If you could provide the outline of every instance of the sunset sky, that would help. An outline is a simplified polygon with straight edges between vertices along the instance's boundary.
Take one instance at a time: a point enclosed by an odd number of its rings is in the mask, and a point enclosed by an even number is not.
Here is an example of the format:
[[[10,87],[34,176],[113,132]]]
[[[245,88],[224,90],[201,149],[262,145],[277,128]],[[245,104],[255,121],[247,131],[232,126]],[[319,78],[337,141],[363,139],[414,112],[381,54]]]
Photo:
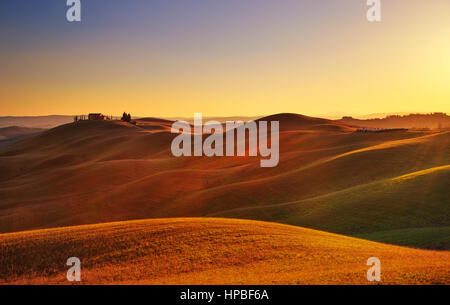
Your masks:
[[[367,22],[365,0],[128,0],[82,0],[82,23],[66,22],[66,0],[2,0],[0,4],[0,115],[76,114],[94,112],[118,115],[125,111],[142,116],[192,116],[195,111],[208,116],[255,115],[291,112],[313,115],[338,111],[363,114],[386,112],[450,112],[450,0],[382,0],[382,23]]]

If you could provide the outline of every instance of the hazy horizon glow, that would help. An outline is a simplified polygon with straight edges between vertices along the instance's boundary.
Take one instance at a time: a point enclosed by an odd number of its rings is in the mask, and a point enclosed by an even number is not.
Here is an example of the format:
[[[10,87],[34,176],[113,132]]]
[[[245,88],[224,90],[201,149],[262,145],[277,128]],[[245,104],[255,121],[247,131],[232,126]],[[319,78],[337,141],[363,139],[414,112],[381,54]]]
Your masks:
[[[96,112],[118,115],[124,111],[143,116],[173,117],[178,116],[191,117],[194,112],[201,112],[206,116],[261,115],[285,112],[293,112],[311,115],[338,111],[363,114],[397,112],[450,112],[450,2],[445,0],[424,1],[414,0],[382,1],[382,23],[370,23],[365,19],[366,1],[354,0],[335,1],[327,0],[190,0],[155,1],[82,0],[82,23],[68,23],[65,19],[66,1],[3,0],[0,6],[0,65],[2,69],[0,76],[0,115],[74,114]]]

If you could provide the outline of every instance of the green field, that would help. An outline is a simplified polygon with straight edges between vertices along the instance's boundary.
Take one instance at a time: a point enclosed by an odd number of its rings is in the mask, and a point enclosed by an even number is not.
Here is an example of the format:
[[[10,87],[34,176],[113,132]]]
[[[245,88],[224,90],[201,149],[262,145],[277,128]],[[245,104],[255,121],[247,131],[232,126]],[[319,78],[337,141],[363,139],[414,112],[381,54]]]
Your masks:
[[[265,207],[250,207],[213,214],[217,216],[267,220],[313,228],[342,234],[351,235],[378,241],[423,248],[446,249],[450,248],[448,229],[450,222],[450,215],[448,189],[450,182],[450,165],[393,179],[388,179],[354,187],[322,196],[295,202],[284,203]]]

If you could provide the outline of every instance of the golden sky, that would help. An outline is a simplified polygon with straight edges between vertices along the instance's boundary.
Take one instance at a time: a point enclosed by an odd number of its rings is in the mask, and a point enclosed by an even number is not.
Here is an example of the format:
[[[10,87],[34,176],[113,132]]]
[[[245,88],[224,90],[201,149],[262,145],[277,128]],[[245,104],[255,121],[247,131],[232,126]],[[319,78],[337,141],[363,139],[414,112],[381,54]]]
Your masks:
[[[208,1],[204,0],[164,1],[96,1],[83,4],[83,18],[80,24],[65,22],[65,5],[46,0],[29,6],[6,0],[0,14],[0,65],[2,72],[0,76],[0,115],[77,114],[95,112],[118,115],[125,111],[141,116],[192,116],[195,111],[208,116],[259,115],[288,112],[316,115],[338,111],[363,114],[386,112],[450,112],[450,2],[445,0],[422,1],[414,0],[382,1],[382,23],[367,23],[365,1],[349,0],[339,1],[248,0]]]

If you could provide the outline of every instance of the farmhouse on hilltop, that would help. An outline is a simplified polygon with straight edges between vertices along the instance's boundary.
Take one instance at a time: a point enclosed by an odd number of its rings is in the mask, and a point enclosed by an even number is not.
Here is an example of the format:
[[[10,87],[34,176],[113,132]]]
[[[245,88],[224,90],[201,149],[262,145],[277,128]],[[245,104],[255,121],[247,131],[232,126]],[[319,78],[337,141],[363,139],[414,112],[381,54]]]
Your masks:
[[[88,120],[108,120],[109,118],[100,113],[90,113],[88,116]]]

